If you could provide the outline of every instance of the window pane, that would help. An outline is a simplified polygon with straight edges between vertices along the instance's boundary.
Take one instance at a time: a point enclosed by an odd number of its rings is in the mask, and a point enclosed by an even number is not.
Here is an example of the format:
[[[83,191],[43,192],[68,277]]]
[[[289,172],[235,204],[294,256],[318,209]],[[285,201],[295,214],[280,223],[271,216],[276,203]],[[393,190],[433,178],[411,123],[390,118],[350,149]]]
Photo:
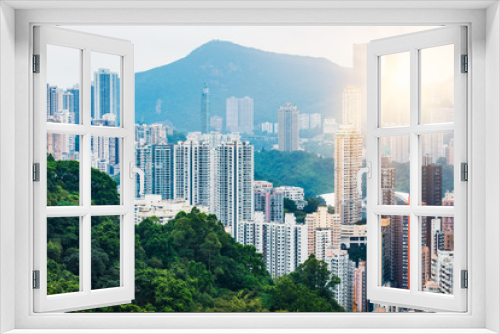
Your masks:
[[[421,261],[421,289],[427,292],[449,294],[453,294],[453,283],[454,279],[453,275],[454,243],[454,217],[421,217],[422,236]]]
[[[380,148],[381,180],[380,184],[381,188],[380,201],[380,205],[404,205],[408,204],[410,188],[409,144],[409,136],[402,136],[398,137],[385,137],[380,139]]]
[[[91,175],[92,181],[91,185],[92,197],[92,205],[120,205],[120,182],[121,160],[121,142],[120,138],[112,137],[93,136],[91,139],[91,162],[92,170]]]
[[[452,133],[445,134],[439,133],[420,136],[422,155],[421,178],[422,186],[421,205],[442,206],[444,197],[447,192],[453,193],[454,189],[454,165],[453,161],[454,151],[454,139]]]
[[[79,256],[80,240],[79,236],[80,226],[80,217],[58,217],[56,218],[47,218],[47,295],[59,294],[79,291],[79,270],[80,260]]]
[[[53,45],[47,45],[47,122],[74,124],[78,124],[80,117],[80,96],[79,92],[80,82],[80,64],[81,50]]]
[[[402,289],[409,289],[409,279],[410,275],[409,260],[409,216],[381,216],[381,248],[382,252],[381,257],[381,286]]]
[[[120,127],[121,101],[120,77],[121,69],[121,56],[92,52],[91,55],[91,119],[92,125],[100,126]]]
[[[91,218],[91,236],[92,240],[91,261],[91,287],[93,290],[120,286],[120,224],[121,216],[95,216]]]
[[[454,116],[454,45],[447,45],[433,48],[425,49],[420,50],[421,64],[421,121],[423,124],[453,122]]]
[[[47,136],[47,206],[74,206],[79,205],[80,183],[80,170],[79,166],[80,144],[80,136],[75,135],[48,133]]]
[[[380,93],[381,121],[381,127],[404,126],[410,125],[410,52],[405,52],[380,57],[381,69],[381,89]]]

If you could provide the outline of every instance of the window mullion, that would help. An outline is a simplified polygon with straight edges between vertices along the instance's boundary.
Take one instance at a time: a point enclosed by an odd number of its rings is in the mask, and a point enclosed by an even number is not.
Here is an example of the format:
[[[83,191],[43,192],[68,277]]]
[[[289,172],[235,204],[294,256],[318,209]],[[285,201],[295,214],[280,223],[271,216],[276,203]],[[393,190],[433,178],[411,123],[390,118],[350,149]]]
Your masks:
[[[418,285],[420,274],[420,264],[421,258],[420,253],[419,234],[419,222],[418,217],[413,213],[414,209],[418,206],[418,202],[420,190],[419,169],[420,164],[419,143],[419,136],[414,132],[419,123],[419,95],[420,68],[419,51],[415,48],[410,49],[410,126],[412,130],[410,134],[410,197],[409,201],[411,212],[408,218],[408,248],[409,262],[408,266],[410,271],[409,276],[409,290],[413,293],[418,291]]]
[[[81,162],[82,166],[81,171],[82,175],[81,180],[81,193],[83,206],[89,210],[82,218],[83,227],[82,230],[82,244],[80,257],[81,269],[80,275],[83,279],[82,286],[82,291],[90,293],[91,289],[91,217],[90,213],[91,199],[91,135],[90,131],[91,121],[91,93],[90,48],[83,49],[82,66],[82,103],[83,111],[82,124],[87,129],[82,139],[83,143]]]

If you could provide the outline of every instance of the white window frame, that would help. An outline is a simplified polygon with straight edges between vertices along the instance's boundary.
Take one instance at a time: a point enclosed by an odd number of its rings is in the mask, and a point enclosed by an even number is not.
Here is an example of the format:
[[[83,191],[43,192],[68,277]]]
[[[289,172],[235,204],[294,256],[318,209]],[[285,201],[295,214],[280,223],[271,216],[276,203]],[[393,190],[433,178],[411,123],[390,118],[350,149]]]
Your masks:
[[[34,202],[34,269],[39,271],[39,289],[34,289],[34,312],[72,311],[104,306],[129,303],[135,297],[135,250],[134,209],[135,175],[129,170],[135,165],[134,146],[135,117],[134,110],[134,48],[131,42],[123,40],[48,26],[34,26],[34,54],[39,55],[39,73],[33,76],[34,92],[33,100],[34,104],[34,162],[39,164],[39,181],[33,184]],[[47,122],[45,111],[47,107],[47,45],[54,45],[78,50],[81,94],[80,106],[82,111],[79,124],[68,124]],[[79,230],[79,291],[52,295],[47,295],[47,219],[51,217],[76,217],[80,219]],[[47,206],[47,133],[53,133],[80,136],[80,151],[79,186],[80,206]],[[120,216],[120,286],[112,288],[93,290],[91,286],[91,220],[93,216]],[[91,99],[90,95],[92,51],[116,56],[120,63],[120,124],[116,127],[91,126]],[[120,138],[120,162],[121,166],[120,181],[120,205],[91,205],[91,140],[93,136]]]
[[[56,3],[11,2],[0,4],[0,41],[1,45],[0,64],[2,71],[0,91],[2,97],[0,130],[5,130],[5,120],[15,125],[15,148],[2,132],[0,156],[2,208],[0,260],[1,264],[0,291],[2,299],[0,306],[1,331],[16,329],[13,333],[37,333],[39,329],[59,329],[61,333],[77,332],[71,329],[87,328],[89,333],[98,333],[126,328],[128,333],[145,331],[129,329],[139,327],[155,329],[171,328],[161,331],[174,333],[176,328],[190,328],[194,332],[243,332],[245,328],[269,329],[265,332],[320,332],[341,333],[342,329],[355,328],[364,333],[413,332],[416,327],[423,333],[490,333],[500,331],[499,274],[500,270],[499,251],[500,231],[497,222],[500,215],[500,176],[498,170],[500,159],[499,115],[500,99],[497,94],[500,89],[500,13],[497,2],[449,1],[390,3],[376,0],[371,3],[339,1],[329,3],[303,2],[291,2],[247,3],[244,10],[242,4],[222,4],[217,2],[182,4],[176,2],[152,5],[166,8],[146,9],[150,2],[131,4],[144,10],[128,9],[106,10],[95,6],[117,6],[109,2]],[[155,314],[33,314],[31,279],[32,262],[30,258],[31,232],[33,217],[32,204],[29,199],[31,193],[32,119],[30,58],[32,41],[31,31],[34,24],[104,24],[127,25],[139,24],[246,25],[360,25],[413,25],[464,24],[469,27],[469,67],[473,74],[468,77],[469,125],[470,179],[468,195],[471,199],[468,212],[470,224],[468,233],[471,237],[468,265],[470,271],[467,313],[403,314]],[[13,216],[3,210],[7,205],[15,205],[15,226],[5,219]],[[493,255],[488,259],[489,267],[485,266],[486,246]],[[14,12],[9,4],[28,8]],[[15,188],[15,200],[6,199]],[[11,82],[15,82],[15,98],[7,93],[14,93]],[[41,6],[52,6],[52,10],[42,10]],[[8,163],[5,159],[15,158],[15,162]],[[8,69],[15,65],[15,75]],[[15,113],[7,109],[15,105]],[[15,180],[9,173],[15,171]],[[58,6],[71,7],[57,10]],[[13,186],[7,190],[4,185]]]
[[[461,73],[461,56],[467,54],[466,43],[466,26],[451,26],[371,41],[367,47],[368,86],[367,151],[367,164],[373,169],[367,181],[367,210],[368,250],[367,297],[373,302],[419,309],[464,312],[467,308],[466,302],[467,290],[461,288],[461,270],[467,270],[466,252],[467,210],[467,182],[461,180],[461,163],[467,163],[467,126],[466,122],[467,108],[467,73]],[[421,50],[437,47],[445,45],[453,45],[454,119],[451,123],[425,124],[421,122]],[[422,238],[421,219],[426,216],[439,217],[454,217],[454,227],[453,295],[448,295],[421,291],[421,242]],[[454,160],[454,206],[430,206],[421,204],[421,186],[422,146],[419,136],[439,133],[453,133],[455,141]],[[381,117],[381,57],[404,52],[410,55],[409,69],[409,124],[405,126],[382,127]],[[409,228],[409,289],[398,289],[381,286],[382,262],[381,231],[380,218],[385,215],[406,215],[410,221]],[[381,154],[380,139],[389,137],[406,136],[409,140],[410,186],[410,205],[381,205],[381,171],[380,160]]]

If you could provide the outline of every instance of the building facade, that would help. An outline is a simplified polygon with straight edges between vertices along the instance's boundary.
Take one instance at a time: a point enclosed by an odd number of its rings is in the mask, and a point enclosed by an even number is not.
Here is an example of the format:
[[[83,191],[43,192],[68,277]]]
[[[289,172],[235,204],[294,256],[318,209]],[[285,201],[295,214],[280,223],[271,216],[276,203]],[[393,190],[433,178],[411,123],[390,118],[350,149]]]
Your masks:
[[[291,103],[287,103],[285,106],[281,106],[278,112],[279,127],[278,144],[278,150],[283,151],[289,152],[299,150],[299,111],[295,105],[294,107]]]

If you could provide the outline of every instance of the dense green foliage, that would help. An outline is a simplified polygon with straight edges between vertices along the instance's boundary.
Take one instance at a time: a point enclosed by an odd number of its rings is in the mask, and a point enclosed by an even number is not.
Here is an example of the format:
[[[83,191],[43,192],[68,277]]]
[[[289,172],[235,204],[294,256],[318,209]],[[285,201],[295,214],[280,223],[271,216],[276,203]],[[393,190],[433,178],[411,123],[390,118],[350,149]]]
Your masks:
[[[334,193],[334,165],[333,158],[323,158],[311,153],[302,151],[284,152],[273,150],[271,151],[255,152],[254,162],[255,160],[255,180],[266,180],[273,183],[275,187],[282,186],[296,186],[304,188],[306,197],[312,197],[327,193]]]
[[[135,227],[136,290],[134,303],[92,310],[90,312],[269,312],[279,311],[304,312],[331,312],[343,310],[333,298],[332,289],[340,280],[328,271],[326,263],[312,256],[293,273],[273,281],[266,269],[261,254],[257,253],[254,247],[241,245],[226,233],[222,224],[215,215],[202,213],[195,208],[189,213],[181,212],[167,224],[162,225],[156,217],[145,219]],[[79,291],[79,218],[49,218],[48,223],[48,294]],[[92,249],[91,284],[93,289],[118,286],[120,266],[119,257],[119,218],[115,216],[92,217],[91,225]],[[76,187],[73,183],[78,179],[78,163],[50,160],[51,167],[55,170],[51,196],[58,203],[67,200]],[[108,202],[117,196],[115,182],[106,174],[96,170],[95,188],[103,190],[95,193],[93,200],[97,204]],[[306,210],[311,210],[321,202],[312,200]],[[102,189],[106,184],[112,189]]]

